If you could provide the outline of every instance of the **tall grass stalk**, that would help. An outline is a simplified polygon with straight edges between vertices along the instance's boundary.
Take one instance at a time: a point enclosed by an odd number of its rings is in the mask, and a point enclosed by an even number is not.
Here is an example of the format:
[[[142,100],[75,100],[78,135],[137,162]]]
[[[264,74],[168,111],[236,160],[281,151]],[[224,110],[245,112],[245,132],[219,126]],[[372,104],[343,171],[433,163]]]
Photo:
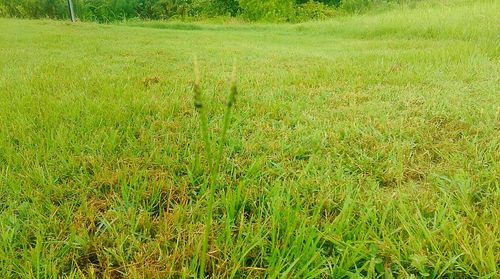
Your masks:
[[[208,130],[208,120],[206,110],[203,104],[203,98],[201,90],[200,73],[197,57],[194,57],[194,71],[195,75],[194,90],[194,104],[195,108],[199,114],[200,118],[201,135],[204,143],[207,159],[207,163],[209,167],[209,172],[212,173],[212,156],[210,140]]]
[[[221,163],[224,146],[226,141],[227,131],[229,126],[232,108],[235,102],[237,93],[236,80],[236,64],[234,61],[233,65],[230,82],[230,93],[227,104],[224,116],[223,123],[223,128],[222,130],[218,148],[218,152],[215,163],[215,171],[219,173],[219,168]]]
[[[200,81],[199,65],[196,56],[194,62],[195,79],[194,88],[194,105],[200,116],[200,124],[202,139],[204,142],[207,158],[207,162],[209,166],[209,178],[204,187],[204,193],[206,190],[206,186],[208,186],[208,194],[207,215],[205,227],[204,237],[202,245],[202,251],[200,261],[200,267],[199,274],[200,278],[204,278],[207,259],[209,236],[212,229],[213,209],[214,198],[217,187],[217,181],[219,177],[222,155],[227,135],[227,131],[229,127],[232,108],[235,102],[237,93],[236,80],[236,65],[234,62],[231,76],[230,85],[230,92],[224,115],[223,126],[220,137],[217,155],[214,163],[212,156],[210,139],[208,131],[208,120],[205,108],[203,102]]]

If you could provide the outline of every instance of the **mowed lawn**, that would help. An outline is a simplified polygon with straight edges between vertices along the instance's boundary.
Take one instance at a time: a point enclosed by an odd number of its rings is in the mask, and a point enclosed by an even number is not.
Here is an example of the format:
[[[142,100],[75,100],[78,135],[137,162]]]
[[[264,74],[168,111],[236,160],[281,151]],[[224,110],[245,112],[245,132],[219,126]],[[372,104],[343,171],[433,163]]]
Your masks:
[[[499,1],[449,1],[445,4],[425,5],[382,13],[292,25],[131,22],[111,25],[40,20],[0,19],[0,278],[132,278],[199,277],[199,263],[206,257],[206,275],[214,277],[326,278],[363,277],[419,277],[498,278],[500,258],[500,188]],[[193,104],[193,57],[198,56],[204,99],[214,151],[221,129],[232,65],[236,60],[238,95],[225,145],[220,175],[213,184],[217,187],[207,253],[202,256],[207,216],[207,183],[209,170],[200,131],[200,121]]]

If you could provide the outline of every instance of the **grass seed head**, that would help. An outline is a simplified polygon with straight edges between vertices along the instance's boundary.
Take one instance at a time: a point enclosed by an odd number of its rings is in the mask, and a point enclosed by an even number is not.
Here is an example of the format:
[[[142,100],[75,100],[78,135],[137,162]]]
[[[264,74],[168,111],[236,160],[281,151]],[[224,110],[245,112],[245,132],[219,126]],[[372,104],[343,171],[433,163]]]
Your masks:
[[[236,80],[236,64],[234,61],[233,65],[231,77],[230,82],[230,93],[228,101],[228,107],[232,107],[234,104],[236,100],[237,91]]]
[[[200,75],[199,66],[198,61],[196,55],[193,60],[194,68],[195,79],[194,84],[194,105],[197,110],[201,109],[203,105],[202,104],[201,94]]]

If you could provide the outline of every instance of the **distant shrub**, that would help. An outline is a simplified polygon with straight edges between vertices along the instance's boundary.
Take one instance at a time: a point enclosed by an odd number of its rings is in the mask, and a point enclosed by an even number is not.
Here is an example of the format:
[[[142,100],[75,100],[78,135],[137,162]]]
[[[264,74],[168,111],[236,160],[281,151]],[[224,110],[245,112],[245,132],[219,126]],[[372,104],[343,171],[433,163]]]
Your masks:
[[[295,3],[299,5],[309,3],[307,2],[312,2],[324,4],[325,6],[336,7],[337,7],[341,4],[342,0],[295,0]]]
[[[358,13],[379,8],[387,8],[399,4],[409,4],[414,3],[420,0],[341,0],[338,5],[339,9],[349,13]]]
[[[67,15],[67,4],[66,0],[0,0],[0,16],[20,17],[27,18],[41,18],[46,17],[55,18],[62,14]]]
[[[201,15],[210,17],[225,16],[235,16],[239,13],[240,8],[239,4],[237,0],[193,0],[193,7],[196,15]]]
[[[7,17],[11,16],[9,14],[6,6],[2,4],[0,4],[0,17]]]
[[[313,1],[309,1],[296,7],[296,21],[319,20],[324,19],[331,18],[338,14],[338,11],[334,7],[318,2]]]
[[[158,14],[153,19],[157,17],[161,19],[166,19],[178,17],[187,17],[193,15],[193,2],[190,0],[158,0],[155,9]]]
[[[374,0],[342,0],[340,6],[340,8],[348,12],[357,12],[362,11],[367,9],[372,5],[373,5]]]
[[[84,18],[93,20],[101,22],[105,22],[124,19],[129,18],[137,17],[138,15],[136,11],[137,4],[137,0],[81,0],[84,13],[83,16]]]
[[[253,20],[278,21],[291,21],[295,16],[295,10],[294,8],[295,4],[293,0],[239,0],[239,4],[241,8],[242,14],[245,18]]]

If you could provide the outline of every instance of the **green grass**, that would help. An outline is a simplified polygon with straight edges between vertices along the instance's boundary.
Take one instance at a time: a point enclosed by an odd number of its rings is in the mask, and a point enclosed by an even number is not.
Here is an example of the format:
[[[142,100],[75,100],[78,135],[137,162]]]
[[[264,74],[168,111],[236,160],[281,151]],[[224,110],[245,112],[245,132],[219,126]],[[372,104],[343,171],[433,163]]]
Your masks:
[[[497,278],[500,259],[500,121],[498,1],[463,1],[441,5],[419,4],[416,8],[295,25],[235,24],[228,25],[188,24],[186,29],[179,22],[164,28],[159,24],[137,26],[0,19],[0,278],[117,277],[137,278],[198,277],[201,262],[206,259],[205,275],[217,277],[381,277],[385,278],[414,276]],[[193,104],[193,55],[198,57],[212,153],[218,153],[233,61],[237,61],[238,98],[232,112],[214,194],[213,215],[207,212],[208,195],[206,188],[210,169],[200,131],[200,121]],[[211,216],[207,253],[202,254],[208,215]]]

